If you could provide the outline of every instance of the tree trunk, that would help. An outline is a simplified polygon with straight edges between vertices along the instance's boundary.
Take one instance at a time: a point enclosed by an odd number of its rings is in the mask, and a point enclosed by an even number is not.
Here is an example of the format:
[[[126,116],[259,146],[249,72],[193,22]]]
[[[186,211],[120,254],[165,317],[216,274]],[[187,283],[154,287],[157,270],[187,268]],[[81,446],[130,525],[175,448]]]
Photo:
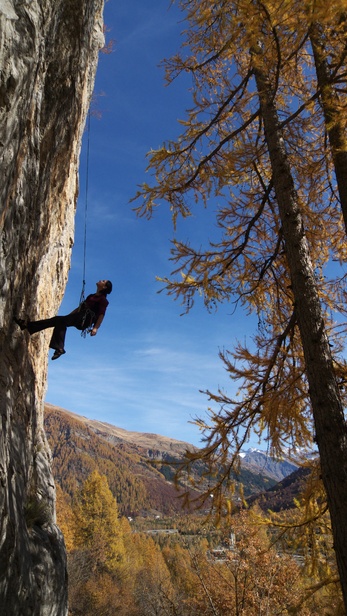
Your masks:
[[[320,99],[324,115],[326,127],[332,154],[340,200],[346,231],[347,233],[347,158],[346,135],[346,126],[341,121],[341,113],[339,110],[339,102],[335,91],[332,84],[332,78],[329,66],[326,58],[322,28],[316,23],[311,26],[310,33],[310,38],[316,69],[317,81],[320,92]]]
[[[282,225],[287,257],[305,360],[305,364],[321,466],[322,477],[326,491],[334,538],[334,545],[346,609],[347,604],[347,432],[344,415],[320,302],[299,205],[285,148],[284,138],[280,127],[272,89],[261,65],[261,58],[258,54],[254,60],[254,71],[264,125],[265,136],[272,169],[274,186]]]

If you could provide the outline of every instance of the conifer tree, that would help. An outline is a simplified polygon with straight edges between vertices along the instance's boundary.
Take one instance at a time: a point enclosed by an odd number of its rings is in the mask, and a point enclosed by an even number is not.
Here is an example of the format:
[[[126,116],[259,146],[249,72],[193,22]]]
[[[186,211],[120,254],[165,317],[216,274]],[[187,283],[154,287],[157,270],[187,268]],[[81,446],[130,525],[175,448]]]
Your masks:
[[[104,569],[114,573],[121,570],[124,557],[124,546],[123,539],[116,501],[110,490],[105,476],[100,475],[98,471],[94,471],[83,485],[75,510],[75,545],[90,552],[95,569]]]
[[[347,516],[347,433],[344,415],[346,367],[343,355],[346,307],[346,278],[337,267],[327,269],[330,262],[341,263],[346,260],[347,241],[340,204],[344,210],[344,177],[335,188],[345,164],[345,142],[342,135],[346,122],[344,62],[347,38],[344,18],[345,0],[334,0],[328,5],[311,0],[227,0],[183,0],[179,3],[186,14],[187,25],[185,49],[165,63],[168,82],[184,71],[192,75],[193,103],[179,138],[150,153],[149,169],[155,173],[155,184],[144,184],[136,197],[143,200],[138,213],[149,216],[161,201],[168,201],[175,225],[178,217],[188,217],[200,205],[218,207],[217,222],[221,238],[198,249],[175,238],[171,256],[176,265],[171,279],[164,280],[168,293],[181,300],[190,311],[198,292],[203,295],[206,306],[227,300],[258,314],[259,326],[251,347],[239,344],[234,351],[220,353],[231,378],[240,383],[239,398],[230,398],[225,392],[207,393],[221,408],[211,412],[211,419],[197,422],[205,431],[205,448],[187,456],[187,467],[199,458],[209,465],[208,473],[218,468],[218,480],[214,503],[221,506],[223,491],[230,489],[230,473],[238,458],[237,454],[253,429],[268,439],[270,452],[280,456],[285,448],[318,445],[322,477],[329,506],[340,578],[347,607],[347,534],[344,521]],[[331,156],[327,146],[326,134],[330,138]]]

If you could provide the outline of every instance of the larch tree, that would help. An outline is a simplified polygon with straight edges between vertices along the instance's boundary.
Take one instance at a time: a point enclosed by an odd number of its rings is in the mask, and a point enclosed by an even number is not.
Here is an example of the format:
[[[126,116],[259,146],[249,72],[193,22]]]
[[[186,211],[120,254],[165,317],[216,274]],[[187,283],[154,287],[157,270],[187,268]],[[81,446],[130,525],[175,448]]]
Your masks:
[[[74,518],[73,523],[74,538],[73,548],[68,555],[69,595],[69,603],[72,614],[80,615],[98,614],[105,616],[117,613],[133,614],[130,609],[126,612],[120,611],[123,605],[128,606],[128,593],[122,593],[122,581],[125,562],[125,551],[123,537],[123,528],[118,515],[117,503],[108,485],[106,476],[102,475],[97,471],[93,471],[83,484],[73,509]]]
[[[183,71],[191,74],[193,103],[183,124],[184,130],[180,137],[149,154],[149,169],[156,175],[153,184],[144,184],[137,194],[139,214],[149,216],[163,200],[169,203],[175,226],[178,216],[187,217],[198,205],[218,207],[217,222],[221,238],[198,248],[174,238],[171,258],[176,265],[171,279],[164,279],[167,291],[191,310],[197,293],[203,296],[206,306],[227,300],[258,316],[259,325],[251,346],[238,344],[234,350],[220,353],[228,373],[239,386],[238,396],[232,398],[222,391],[207,394],[220,406],[218,411],[211,410],[209,420],[196,420],[204,432],[204,448],[187,456],[185,470],[198,459],[207,463],[209,473],[218,468],[214,504],[221,506],[230,490],[232,468],[239,462],[238,452],[253,430],[268,440],[270,452],[280,457],[286,446],[295,449],[317,443],[323,481],[331,518],[335,550],[344,598],[347,607],[347,432],[344,414],[346,369],[343,353],[345,341],[346,283],[342,265],[347,255],[346,231],[343,223],[344,195],[346,147],[343,133],[347,119],[345,58],[347,46],[345,19],[346,0],[333,0],[328,4],[312,0],[198,0],[180,0],[188,24],[183,51],[165,62],[168,83]]]
[[[117,503],[108,485],[106,476],[100,475],[98,471],[94,471],[84,483],[74,510],[75,518],[75,546],[90,553],[93,563],[94,570],[107,571],[116,575],[122,570],[125,552],[121,525],[118,513]]]

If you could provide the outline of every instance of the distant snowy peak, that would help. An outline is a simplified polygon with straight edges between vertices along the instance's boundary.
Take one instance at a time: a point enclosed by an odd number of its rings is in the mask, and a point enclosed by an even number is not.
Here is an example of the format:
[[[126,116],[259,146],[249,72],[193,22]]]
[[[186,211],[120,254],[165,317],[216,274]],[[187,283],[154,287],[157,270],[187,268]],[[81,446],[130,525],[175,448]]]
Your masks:
[[[241,459],[241,467],[260,474],[265,474],[277,481],[280,481],[295,471],[299,465],[299,461],[294,461],[292,457],[277,459],[270,457],[266,452],[256,448],[250,448],[246,451],[241,451],[239,455]]]
[[[246,450],[240,450],[239,456],[243,459],[248,456],[255,456],[259,454],[273,460],[282,461],[289,461],[293,463],[298,465],[304,461],[317,457],[318,453],[316,450],[309,449],[299,448],[295,450],[288,448],[284,448],[284,454],[282,458],[274,458],[270,456],[266,451],[256,448],[251,447]]]
[[[257,448],[252,448],[252,447],[245,451],[241,450],[240,455],[242,457],[248,454],[255,453],[259,453],[267,456],[267,453],[264,451]]]

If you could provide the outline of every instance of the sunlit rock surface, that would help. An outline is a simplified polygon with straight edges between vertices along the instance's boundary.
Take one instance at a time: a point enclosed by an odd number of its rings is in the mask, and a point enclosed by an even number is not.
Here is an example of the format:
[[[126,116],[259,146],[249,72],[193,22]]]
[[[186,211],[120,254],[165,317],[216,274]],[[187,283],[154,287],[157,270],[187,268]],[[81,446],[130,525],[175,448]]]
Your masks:
[[[1,421],[0,446],[0,616],[58,616],[67,614],[67,590],[64,541],[55,523],[55,489],[51,471],[50,455],[43,429],[43,399],[46,387],[48,334],[43,332],[31,339],[14,324],[13,315],[45,318],[57,311],[65,289],[74,234],[74,216],[78,186],[77,172],[81,140],[95,75],[98,53],[103,44],[102,0],[0,0],[0,209],[1,231],[0,256],[0,401]]]

